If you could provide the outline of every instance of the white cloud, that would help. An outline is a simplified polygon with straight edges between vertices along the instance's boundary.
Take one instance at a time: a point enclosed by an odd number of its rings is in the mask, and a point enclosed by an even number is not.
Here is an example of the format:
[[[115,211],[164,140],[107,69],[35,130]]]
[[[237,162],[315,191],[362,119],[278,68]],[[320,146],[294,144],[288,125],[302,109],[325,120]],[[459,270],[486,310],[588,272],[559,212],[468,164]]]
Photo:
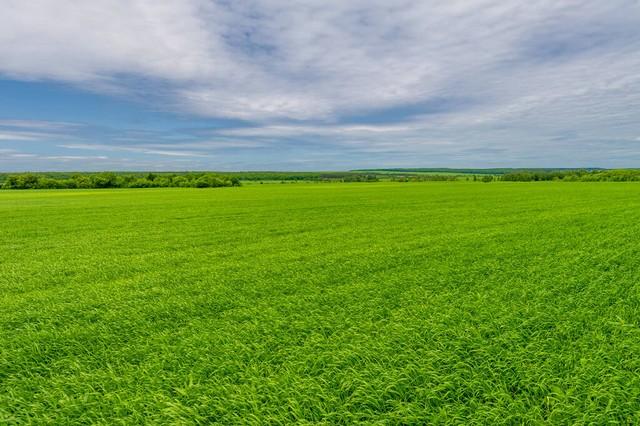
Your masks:
[[[153,146],[149,146],[145,144],[134,146],[108,145],[100,144],[63,144],[58,147],[69,149],[85,150],[109,152],[114,152],[114,151],[138,153],[152,155],[156,155],[174,157],[207,157],[207,153],[189,151],[158,149]]]
[[[11,77],[68,81],[98,90],[117,89],[135,91],[138,85],[124,77],[151,79],[159,92],[171,97],[176,106],[205,115],[260,119],[279,117],[303,119],[334,116],[341,113],[418,102],[435,96],[496,97],[504,104],[517,103],[547,87],[560,96],[575,89],[565,87],[567,73],[574,68],[570,57],[549,69],[541,55],[581,56],[582,51],[596,50],[581,38],[600,36],[596,41],[607,44],[609,37],[630,36],[634,24],[640,24],[637,2],[541,1],[533,3],[482,1],[425,2],[411,1],[311,1],[298,3],[281,0],[241,0],[230,2],[195,0],[160,2],[153,0],[93,0],[87,3],[68,0],[9,0],[0,16],[0,72]],[[587,68],[606,58],[610,67],[620,63],[637,64],[639,55],[632,49],[596,56],[595,61],[580,59]],[[635,79],[624,65],[623,73],[600,69],[599,73],[581,70],[588,75],[587,86],[610,85],[622,77]],[[630,33],[620,35],[606,25],[627,28]],[[571,86],[585,87],[585,81],[578,79]]]
[[[35,130],[60,130],[64,129],[75,128],[79,126],[77,123],[73,123],[54,121],[30,120],[8,120],[0,120],[0,128],[4,127],[7,128],[13,128]]]
[[[4,131],[0,130],[0,141],[35,141],[47,139],[48,135],[43,133],[30,132],[18,131]]]
[[[71,160],[103,160],[109,158],[106,156],[82,156],[68,155],[62,156],[64,155],[59,155],[57,156],[44,156],[40,157],[40,158],[48,160],[66,160],[64,161]]]

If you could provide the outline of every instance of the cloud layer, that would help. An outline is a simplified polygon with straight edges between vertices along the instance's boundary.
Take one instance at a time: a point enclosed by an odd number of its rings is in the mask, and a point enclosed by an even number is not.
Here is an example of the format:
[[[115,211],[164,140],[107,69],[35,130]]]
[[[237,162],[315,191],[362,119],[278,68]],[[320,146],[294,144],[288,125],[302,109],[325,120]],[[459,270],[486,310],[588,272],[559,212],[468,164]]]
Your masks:
[[[636,1],[449,1],[305,1],[263,0],[211,1],[93,0],[87,3],[68,0],[7,0],[0,15],[0,74],[4,79],[61,82],[83,90],[133,100],[149,107],[187,116],[243,120],[241,127],[182,129],[125,140],[134,129],[113,129],[101,133],[98,142],[82,139],[91,122],[51,129],[7,124],[13,117],[0,117],[0,141],[14,141],[13,149],[18,151],[18,143],[51,140],[52,131],[61,156],[81,156],[66,151],[91,151],[102,157],[135,153],[150,166],[161,157],[172,157],[173,161],[154,163],[179,166],[175,159],[194,158],[194,164],[205,167],[312,168],[420,165],[582,165],[631,166],[640,163],[640,30],[640,4]]]

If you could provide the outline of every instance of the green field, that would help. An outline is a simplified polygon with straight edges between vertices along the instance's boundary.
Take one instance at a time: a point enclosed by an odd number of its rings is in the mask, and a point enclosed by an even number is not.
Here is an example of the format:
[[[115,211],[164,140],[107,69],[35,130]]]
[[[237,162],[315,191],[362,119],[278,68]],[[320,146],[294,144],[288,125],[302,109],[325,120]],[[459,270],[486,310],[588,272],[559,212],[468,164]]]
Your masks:
[[[372,424],[538,424],[640,424],[640,185],[632,183],[388,183],[253,185],[236,188],[198,189],[177,188],[102,190],[2,191],[0,199],[0,424]]]

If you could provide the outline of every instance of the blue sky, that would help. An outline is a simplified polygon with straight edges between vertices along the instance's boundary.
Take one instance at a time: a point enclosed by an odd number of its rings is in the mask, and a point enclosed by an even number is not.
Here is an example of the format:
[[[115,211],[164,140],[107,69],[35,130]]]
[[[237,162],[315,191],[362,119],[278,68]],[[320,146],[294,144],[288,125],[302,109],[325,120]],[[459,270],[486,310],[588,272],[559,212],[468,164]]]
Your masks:
[[[293,2],[281,0],[184,0],[164,3],[153,0],[93,0],[87,3],[68,0],[7,0],[0,15],[0,170],[337,170],[376,167],[640,167],[640,3],[636,1],[420,1],[334,0]]]

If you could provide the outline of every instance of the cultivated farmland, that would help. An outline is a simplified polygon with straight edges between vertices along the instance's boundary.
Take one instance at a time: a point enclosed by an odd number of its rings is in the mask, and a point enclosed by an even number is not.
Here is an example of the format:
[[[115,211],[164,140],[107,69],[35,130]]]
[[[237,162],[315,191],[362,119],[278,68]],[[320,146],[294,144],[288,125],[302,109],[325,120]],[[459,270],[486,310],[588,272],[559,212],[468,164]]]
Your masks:
[[[447,423],[480,424],[640,422],[640,185],[632,183],[472,183],[387,183],[252,185],[236,188],[200,189],[180,188],[29,191],[0,191],[0,424],[254,423],[395,424]]]

